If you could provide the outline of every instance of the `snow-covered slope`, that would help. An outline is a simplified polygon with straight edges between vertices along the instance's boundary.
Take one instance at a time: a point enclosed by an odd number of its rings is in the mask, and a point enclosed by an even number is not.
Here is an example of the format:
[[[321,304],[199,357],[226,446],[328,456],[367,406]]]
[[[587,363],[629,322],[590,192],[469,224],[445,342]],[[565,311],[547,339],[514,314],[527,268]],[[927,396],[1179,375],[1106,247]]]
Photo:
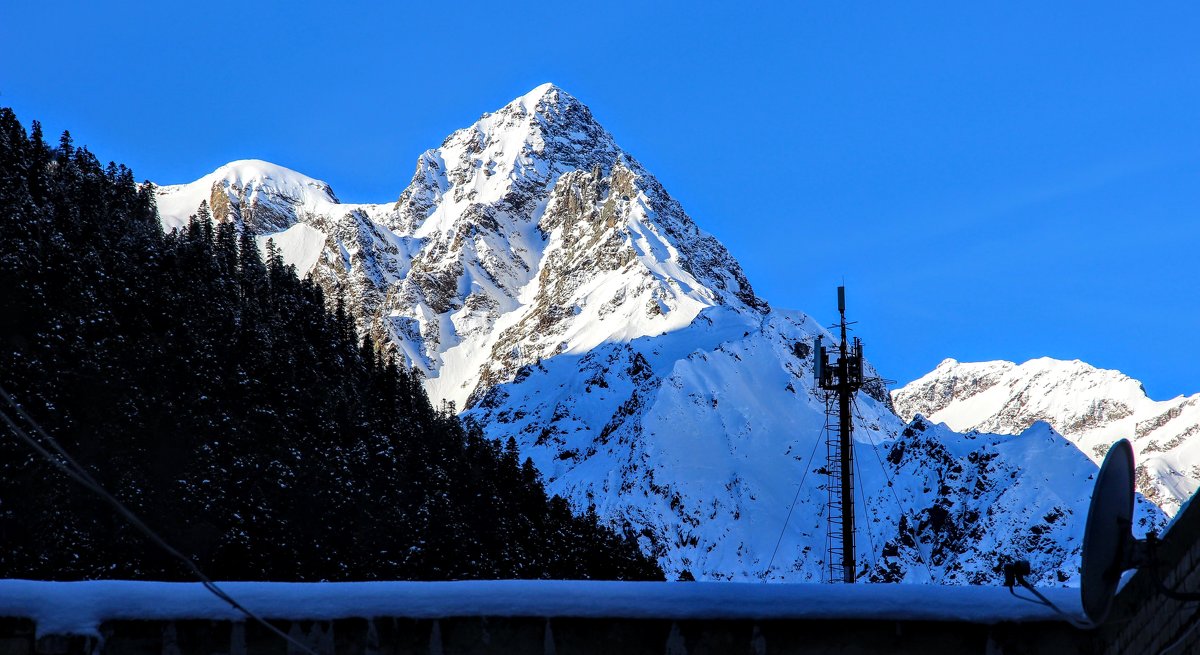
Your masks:
[[[805,356],[821,328],[804,315],[773,312],[759,320],[717,308],[704,312],[690,327],[675,333],[598,347],[583,357],[558,357],[520,370],[515,381],[494,387],[469,413],[492,437],[514,436],[548,479],[550,488],[646,536],[643,547],[657,554],[668,572],[690,571],[699,578],[822,581],[826,563],[824,404],[811,385],[811,361]],[[944,583],[995,583],[1004,557],[1029,558],[1043,582],[1075,584],[1082,527],[1096,465],[1043,422],[1016,436],[956,433],[918,418],[906,427],[880,401],[862,393],[858,400],[859,425],[856,437],[858,501],[867,508],[858,515],[859,571],[875,581],[905,580]],[[1158,509],[1140,500],[1139,529],[1161,526],[1164,518]]]
[[[810,353],[816,335],[830,336],[804,313],[774,310],[755,295],[741,268],[720,243],[698,227],[655,178],[619,147],[583,104],[554,85],[542,85],[420,155],[410,183],[394,204],[341,205],[325,184],[262,162],[235,162],[192,184],[160,189],[164,226],[179,225],[205,198],[219,220],[233,220],[278,246],[284,258],[323,287],[331,300],[343,296],[361,327],[420,371],[433,399],[451,401],[492,437],[514,437],[545,475],[549,489],[640,533],[671,575],[687,570],[700,578],[820,580],[825,558],[824,485],[823,399],[812,389]],[[1024,555],[1027,545],[1052,534],[1056,543],[1037,561],[1046,580],[1073,578],[1071,525],[1059,520],[1086,504],[1093,465],[1045,428],[1021,437],[965,437],[905,425],[891,412],[881,383],[859,394],[859,475],[869,510],[860,513],[861,568],[877,579],[991,580],[1000,555]],[[1036,501],[1009,482],[1041,442],[1061,446],[1055,469],[1030,468],[1019,475],[1047,478]],[[941,484],[948,468],[971,478],[968,484]]]
[[[899,415],[909,418],[919,413],[958,431],[979,430],[1009,434],[1019,433],[1037,421],[1047,421],[1097,462],[1101,461],[1111,443],[1123,437],[1132,440],[1137,456],[1137,481],[1140,491],[1171,514],[1200,486],[1200,406],[1200,394],[1161,401],[1149,399],[1141,383],[1117,371],[1095,368],[1083,362],[1040,358],[1019,365],[1005,361],[961,363],[949,358],[928,374],[891,393]]]

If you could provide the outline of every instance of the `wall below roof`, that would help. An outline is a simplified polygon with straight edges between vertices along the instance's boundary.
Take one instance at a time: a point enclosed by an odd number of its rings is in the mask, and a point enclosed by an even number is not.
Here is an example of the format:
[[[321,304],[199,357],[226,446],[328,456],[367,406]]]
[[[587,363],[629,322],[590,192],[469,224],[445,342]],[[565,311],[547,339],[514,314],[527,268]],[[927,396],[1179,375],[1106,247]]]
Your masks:
[[[1128,653],[1158,654],[1169,648],[1164,655],[1183,655],[1200,652],[1200,603],[1187,603],[1169,599],[1160,593],[1149,569],[1143,568],[1138,570],[1117,595],[1112,609],[1104,624],[1097,630],[1097,652],[1112,655]],[[1181,508],[1164,534],[1159,550],[1163,583],[1179,592],[1200,593],[1200,504],[1192,498]]]
[[[691,654],[763,655],[781,653],[829,654],[862,653],[1028,654],[1067,655],[1093,652],[1091,637],[1059,622],[981,624],[961,622],[838,620],[690,620],[470,617],[437,619],[382,618],[323,621],[274,621],[289,635],[323,654],[372,655],[451,655],[485,653],[516,653],[542,655]],[[0,619],[0,655],[252,655],[257,654],[296,655],[299,651],[258,625],[222,620],[107,621],[100,626],[101,638],[57,635],[36,636],[34,623],[26,619]]]

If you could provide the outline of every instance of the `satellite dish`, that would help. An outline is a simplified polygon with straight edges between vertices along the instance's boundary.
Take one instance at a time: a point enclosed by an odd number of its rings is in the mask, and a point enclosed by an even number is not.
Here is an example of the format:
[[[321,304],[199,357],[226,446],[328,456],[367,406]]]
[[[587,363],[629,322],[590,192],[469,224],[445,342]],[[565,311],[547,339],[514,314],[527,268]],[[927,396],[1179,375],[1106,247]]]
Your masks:
[[[1134,454],[1130,441],[1123,439],[1112,445],[1102,464],[1093,490],[1083,540],[1080,587],[1083,609],[1092,622],[1098,624],[1103,621],[1110,609],[1122,573],[1135,566],[1135,546],[1137,542],[1132,533],[1132,519],[1134,503]]]

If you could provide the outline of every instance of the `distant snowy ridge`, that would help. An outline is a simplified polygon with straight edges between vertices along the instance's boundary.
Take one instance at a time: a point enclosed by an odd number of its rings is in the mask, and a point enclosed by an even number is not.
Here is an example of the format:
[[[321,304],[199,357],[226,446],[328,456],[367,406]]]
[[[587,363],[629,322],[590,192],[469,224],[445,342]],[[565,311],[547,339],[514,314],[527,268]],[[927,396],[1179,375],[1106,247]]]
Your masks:
[[[1115,370],[1098,369],[1078,360],[1068,361],[1040,358],[1019,365],[1005,361],[962,363],[947,358],[931,372],[891,393],[898,414],[909,419],[918,413],[958,431],[977,430],[1016,435],[1037,421],[1047,421],[1098,463],[1114,441],[1126,437],[1133,443],[1137,459],[1138,490],[1173,515],[1183,501],[1193,494],[1200,484],[1200,394],[1161,401],[1149,399],[1141,383]]]
[[[687,571],[701,579],[820,581],[825,564],[824,402],[811,383],[814,339],[832,336],[806,314],[775,309],[756,296],[739,265],[718,241],[699,228],[653,176],[621,149],[581,102],[549,83],[480,118],[419,157],[410,183],[394,203],[345,205],[320,181],[262,162],[234,162],[192,184],[159,189],[164,226],[180,225],[204,198],[218,220],[230,220],[275,243],[284,258],[322,287],[331,300],[342,296],[362,329],[422,374],[433,400],[452,402],[491,437],[516,439],[523,454],[534,459],[551,492],[564,495],[581,511],[591,506],[611,524],[636,531],[671,576]],[[978,583],[996,579],[999,558],[1036,548],[1035,569],[1046,582],[1069,583],[1075,579],[1078,515],[1086,504],[1095,467],[1048,426],[1034,427],[1021,436],[957,435],[920,422],[907,426],[889,409],[886,389],[877,382],[859,394],[857,440],[862,492],[870,509],[859,513],[860,570],[871,579]],[[1039,497],[1012,480],[1021,476],[1039,480]],[[1027,452],[1054,452],[1052,470]],[[1163,519],[1148,509],[1146,522]]]

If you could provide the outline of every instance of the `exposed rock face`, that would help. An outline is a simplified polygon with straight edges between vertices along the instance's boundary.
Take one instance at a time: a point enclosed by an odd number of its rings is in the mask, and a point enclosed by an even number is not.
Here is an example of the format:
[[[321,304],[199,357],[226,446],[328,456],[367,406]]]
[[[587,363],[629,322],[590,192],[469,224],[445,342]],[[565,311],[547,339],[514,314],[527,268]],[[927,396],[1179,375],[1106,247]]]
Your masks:
[[[961,363],[948,358],[929,374],[893,392],[893,400],[898,413],[905,418],[921,413],[956,430],[978,430],[1017,435],[1039,420],[1052,425],[1098,463],[1114,440],[1130,438],[1137,454],[1139,491],[1171,514],[1200,486],[1200,439],[1191,438],[1200,432],[1200,394],[1157,402],[1147,397],[1141,383],[1119,372],[1095,368],[1083,362],[1042,358],[1019,365],[1005,361]]]
[[[217,219],[236,221],[264,242],[269,238],[301,275],[310,275],[332,299],[343,297],[361,327],[421,372],[432,398],[455,403],[491,437],[516,438],[523,453],[534,459],[552,492],[563,494],[581,509],[591,504],[612,523],[637,531],[671,575],[688,570],[698,578],[820,580],[825,566],[825,539],[824,400],[810,383],[812,342],[826,331],[804,314],[773,309],[755,295],[741,268],[722,245],[695,225],[675,199],[595,121],[587,107],[553,85],[542,85],[420,155],[412,180],[394,204],[341,205],[324,183],[263,162],[236,162],[195,183],[159,190],[165,226],[179,225],[203,198],[217,208]],[[1094,466],[1081,456],[1060,455],[1063,475],[1045,476],[1045,496],[1035,502],[1008,489],[1032,444],[1066,444],[1048,428],[1029,438],[967,436],[905,425],[891,410],[884,386],[876,383],[858,396],[859,485],[869,508],[859,514],[860,569],[875,579],[970,581],[993,579],[996,557],[1043,539],[1070,539],[1076,524],[1045,518],[1083,512]],[[1063,543],[1037,560],[1047,581],[1073,581],[1075,545]],[[972,462],[986,455],[991,463],[985,472]]]

